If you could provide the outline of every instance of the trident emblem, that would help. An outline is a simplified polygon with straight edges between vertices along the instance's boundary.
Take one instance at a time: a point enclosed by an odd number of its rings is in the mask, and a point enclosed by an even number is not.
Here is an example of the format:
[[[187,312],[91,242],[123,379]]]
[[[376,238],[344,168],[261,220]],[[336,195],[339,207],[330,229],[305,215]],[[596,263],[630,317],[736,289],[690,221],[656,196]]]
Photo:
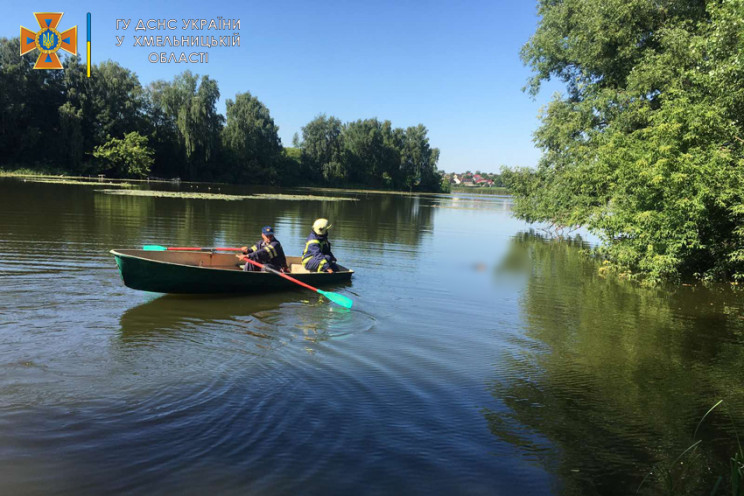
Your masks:
[[[47,50],[51,50],[56,44],[56,38],[55,36],[52,32],[48,31],[42,34],[42,44]]]

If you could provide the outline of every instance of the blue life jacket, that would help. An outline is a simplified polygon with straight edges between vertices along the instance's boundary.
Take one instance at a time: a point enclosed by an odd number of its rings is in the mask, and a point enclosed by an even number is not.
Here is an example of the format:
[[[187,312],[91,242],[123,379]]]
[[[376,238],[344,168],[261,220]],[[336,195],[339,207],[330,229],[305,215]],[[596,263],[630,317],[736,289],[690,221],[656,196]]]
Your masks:
[[[251,252],[249,255],[250,258],[260,263],[273,265],[279,268],[283,268],[287,266],[286,258],[280,242],[275,237],[268,243],[264,242],[262,238],[257,244],[250,247]]]
[[[327,263],[335,262],[336,260],[331,250],[331,244],[328,240],[327,236],[319,236],[312,230],[310,234],[307,238],[306,243],[302,255],[302,263],[303,267],[306,267],[308,262],[314,258],[321,259],[319,264],[318,271],[321,271]]]

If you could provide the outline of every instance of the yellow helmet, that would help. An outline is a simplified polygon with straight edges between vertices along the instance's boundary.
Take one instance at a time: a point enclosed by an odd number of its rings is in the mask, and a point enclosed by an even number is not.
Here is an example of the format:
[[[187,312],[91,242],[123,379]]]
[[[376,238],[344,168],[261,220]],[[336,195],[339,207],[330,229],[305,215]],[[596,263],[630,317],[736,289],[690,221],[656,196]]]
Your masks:
[[[328,231],[332,226],[327,219],[323,218],[318,218],[314,223],[312,228],[315,234],[322,236],[326,235]]]

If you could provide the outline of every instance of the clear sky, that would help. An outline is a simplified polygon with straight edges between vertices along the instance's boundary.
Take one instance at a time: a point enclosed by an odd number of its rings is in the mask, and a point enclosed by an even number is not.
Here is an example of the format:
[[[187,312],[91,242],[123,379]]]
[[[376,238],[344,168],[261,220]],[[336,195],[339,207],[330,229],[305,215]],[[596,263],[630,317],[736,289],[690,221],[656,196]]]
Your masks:
[[[207,0],[105,2],[100,1],[0,1],[0,36],[18,37],[20,25],[38,31],[33,12],[64,12],[59,30],[78,25],[78,49],[84,58],[86,46],[86,12],[92,13],[92,63],[111,59],[136,72],[143,86],[156,79],[168,79],[185,70],[208,75],[219,83],[221,98],[217,109],[224,114],[225,100],[248,90],[270,109],[284,146],[291,146],[292,135],[321,112],[346,121],[373,117],[391,121],[394,127],[406,127],[422,123],[429,129],[430,143],[441,150],[439,168],[449,172],[471,170],[497,172],[500,165],[535,166],[540,154],[531,141],[538,124],[538,111],[561,86],[547,85],[535,101],[521,90],[530,74],[519,58],[519,50],[534,31],[538,20],[534,0],[415,1],[407,0],[379,0],[374,2],[313,0],[211,2]],[[241,47],[210,48],[208,63],[150,63],[147,56],[154,51],[181,53],[182,49],[134,47],[134,35],[227,35],[233,31],[184,31],[182,19],[211,19],[219,17],[240,20]],[[177,30],[135,31],[138,19],[177,19]],[[117,18],[133,20],[126,31],[116,29]],[[116,47],[116,35],[125,37],[122,46]],[[186,52],[204,50],[187,47]]]

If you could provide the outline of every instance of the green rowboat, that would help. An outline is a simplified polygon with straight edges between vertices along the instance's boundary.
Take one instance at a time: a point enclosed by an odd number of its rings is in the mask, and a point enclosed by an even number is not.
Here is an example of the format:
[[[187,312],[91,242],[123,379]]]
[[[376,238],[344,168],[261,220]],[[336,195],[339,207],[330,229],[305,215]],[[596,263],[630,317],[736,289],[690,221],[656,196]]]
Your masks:
[[[109,251],[114,257],[125,285],[130,288],[139,290],[162,293],[189,293],[196,294],[219,293],[245,293],[279,291],[299,288],[296,284],[269,272],[247,272],[243,270],[234,254],[227,254],[208,251],[153,251],[137,249],[118,249]],[[339,271],[332,273],[316,273],[308,272],[302,268],[300,257],[287,257],[287,263],[292,268],[291,277],[313,286],[326,286],[350,281],[353,271],[341,266]]]

